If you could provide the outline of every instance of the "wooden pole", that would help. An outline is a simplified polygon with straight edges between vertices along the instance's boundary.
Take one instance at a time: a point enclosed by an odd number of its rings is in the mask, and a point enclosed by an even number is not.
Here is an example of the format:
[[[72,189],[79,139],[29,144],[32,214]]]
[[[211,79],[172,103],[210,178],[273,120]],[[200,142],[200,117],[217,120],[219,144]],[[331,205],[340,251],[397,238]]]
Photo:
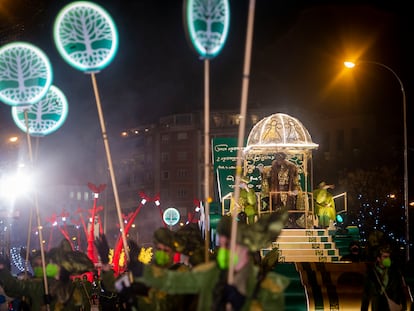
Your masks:
[[[210,235],[210,197],[209,192],[210,184],[210,147],[210,112],[209,83],[209,60],[205,58],[204,63],[204,124],[204,184],[205,206],[205,218],[204,222],[205,228],[205,262],[209,261]]]
[[[49,295],[47,275],[46,274],[46,268],[45,255],[43,241],[42,229],[40,217],[39,206],[38,201],[37,190],[35,190],[34,195],[34,202],[36,213],[39,241],[40,244],[41,258],[43,273],[43,277],[44,289],[46,297]],[[24,112],[27,140],[28,145],[29,159],[33,169],[34,164],[32,147],[31,142],[31,137],[29,132],[28,117],[28,112],[25,108]],[[49,303],[46,303],[47,310],[50,310],[50,306]],[[27,252],[29,251],[27,248]]]
[[[98,113],[100,122],[102,135],[108,164],[114,195],[115,203],[117,211],[121,235],[125,251],[125,255],[128,262],[129,260],[129,252],[128,252],[126,236],[124,230],[124,224],[122,219],[122,215],[116,180],[113,168],[113,165],[110,150],[106,128],[102,109],[100,99],[98,88],[96,80],[95,73],[91,73],[91,77],[95,96],[97,108]]]
[[[254,20],[255,0],[250,0],[249,5],[248,19],[246,39],[244,64],[243,73],[242,93],[241,98],[240,119],[238,135],[238,145],[237,158],[236,171],[235,184],[234,199],[236,203],[235,208],[238,203],[240,194],[240,190],[239,186],[242,173],[242,149],[244,145],[245,135],[246,113],[247,109],[248,93],[251,58],[251,52]],[[236,246],[237,226],[237,216],[235,211],[232,211],[231,242],[230,240],[230,258],[228,278],[228,283],[233,285],[234,279],[234,259]]]

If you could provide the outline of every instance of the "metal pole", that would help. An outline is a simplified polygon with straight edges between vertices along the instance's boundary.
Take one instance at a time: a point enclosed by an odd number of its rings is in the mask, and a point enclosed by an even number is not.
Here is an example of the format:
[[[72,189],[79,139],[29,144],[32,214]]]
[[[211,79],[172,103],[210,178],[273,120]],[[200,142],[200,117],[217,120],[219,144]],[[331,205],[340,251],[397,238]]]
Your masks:
[[[373,61],[361,61],[358,63],[368,63],[377,65],[382,67],[386,69],[392,73],[397,80],[400,85],[401,93],[402,91],[403,107],[403,133],[404,147],[403,151],[404,171],[404,204],[405,220],[406,224],[405,228],[406,248],[406,261],[408,262],[410,259],[410,248],[409,219],[409,215],[408,192],[408,167],[407,152],[408,148],[407,143],[407,129],[406,106],[406,96],[403,84],[401,80],[394,70],[388,66],[382,63]]]

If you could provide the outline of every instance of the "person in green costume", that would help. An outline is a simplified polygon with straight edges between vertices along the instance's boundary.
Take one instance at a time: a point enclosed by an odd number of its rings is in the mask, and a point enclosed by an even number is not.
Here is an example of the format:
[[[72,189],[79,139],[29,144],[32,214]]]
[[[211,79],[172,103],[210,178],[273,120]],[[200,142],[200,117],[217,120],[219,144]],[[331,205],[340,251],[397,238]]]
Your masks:
[[[198,294],[198,301],[197,310],[225,310],[227,305],[231,305],[233,310],[251,310],[256,307],[260,310],[284,310],[284,291],[289,282],[287,278],[276,273],[271,269],[261,269],[254,261],[253,256],[259,250],[268,246],[271,242],[276,240],[287,220],[287,211],[282,211],[261,216],[254,224],[238,223],[235,253],[234,258],[234,284],[227,284],[230,253],[230,237],[232,220],[231,216],[224,216],[217,225],[218,243],[215,260],[195,266],[191,271],[178,272],[160,268],[153,265],[145,265],[143,276],[135,278],[135,282],[141,282],[149,286],[163,290],[171,294]]]
[[[315,210],[315,214],[318,218],[318,226],[324,229],[330,227],[330,222],[336,220],[336,212],[334,199],[332,194],[327,189],[333,189],[335,185],[328,185],[324,182],[321,182],[318,186],[318,188],[313,191],[314,206]]]
[[[48,257],[49,261],[46,267],[46,274],[48,277],[48,284],[49,286],[48,295],[45,295],[44,283],[42,278],[35,278],[23,280],[19,280],[10,273],[9,264],[4,257],[0,262],[0,279],[2,282],[4,290],[9,296],[25,296],[29,297],[32,304],[31,311],[44,310],[48,304],[51,310],[58,311],[90,309],[90,302],[84,299],[83,294],[70,278],[71,275],[76,275],[93,270],[94,266],[91,260],[84,253],[77,251],[73,251],[68,240],[64,239],[58,247],[51,249],[48,253]]]
[[[244,212],[247,218],[248,223],[251,224],[255,222],[256,215],[258,214],[257,207],[257,199],[256,194],[253,187],[249,187],[249,177],[241,177],[239,187],[240,185],[240,190],[238,204],[240,209],[241,210],[237,209],[239,213],[240,211]],[[234,200],[232,200],[231,205],[231,212],[234,208]]]

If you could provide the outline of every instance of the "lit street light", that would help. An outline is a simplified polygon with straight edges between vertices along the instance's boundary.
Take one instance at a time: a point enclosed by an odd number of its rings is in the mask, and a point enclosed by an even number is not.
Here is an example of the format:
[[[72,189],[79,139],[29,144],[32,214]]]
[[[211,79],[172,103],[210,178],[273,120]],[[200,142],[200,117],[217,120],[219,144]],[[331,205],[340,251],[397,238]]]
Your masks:
[[[404,207],[406,226],[405,230],[406,240],[406,257],[407,263],[410,259],[410,251],[409,220],[409,215],[408,192],[408,176],[407,145],[407,133],[406,110],[406,96],[403,84],[401,80],[394,70],[388,66],[382,63],[373,61],[358,61],[357,65],[358,64],[365,63],[377,65],[386,69],[392,73],[399,83],[402,94],[403,114],[403,132],[404,148],[403,152],[404,170]],[[346,68],[352,68],[356,66],[356,63],[349,61],[343,62]]]

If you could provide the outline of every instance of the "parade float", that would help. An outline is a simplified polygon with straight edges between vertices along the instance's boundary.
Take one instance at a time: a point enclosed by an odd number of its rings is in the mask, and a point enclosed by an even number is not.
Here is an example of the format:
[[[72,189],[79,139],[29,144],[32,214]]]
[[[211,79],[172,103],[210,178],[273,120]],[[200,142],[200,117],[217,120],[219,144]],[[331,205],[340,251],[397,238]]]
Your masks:
[[[267,169],[271,167],[277,153],[284,153],[288,161],[297,167],[300,189],[297,194],[296,206],[288,212],[300,214],[303,228],[313,228],[314,222],[312,195],[312,150],[317,148],[318,144],[314,143],[308,131],[298,119],[282,113],[276,113],[262,119],[251,129],[242,152],[243,176],[248,180],[248,187],[254,189],[257,196],[257,213],[259,217],[264,213],[272,212],[274,207],[272,200],[278,193],[272,191],[268,193],[270,201],[267,207],[263,207],[263,194],[264,180],[259,168]],[[234,173],[236,157],[235,152],[237,146],[230,146],[235,140],[228,139],[214,140],[215,167],[222,207],[221,214],[229,213],[235,183]]]

